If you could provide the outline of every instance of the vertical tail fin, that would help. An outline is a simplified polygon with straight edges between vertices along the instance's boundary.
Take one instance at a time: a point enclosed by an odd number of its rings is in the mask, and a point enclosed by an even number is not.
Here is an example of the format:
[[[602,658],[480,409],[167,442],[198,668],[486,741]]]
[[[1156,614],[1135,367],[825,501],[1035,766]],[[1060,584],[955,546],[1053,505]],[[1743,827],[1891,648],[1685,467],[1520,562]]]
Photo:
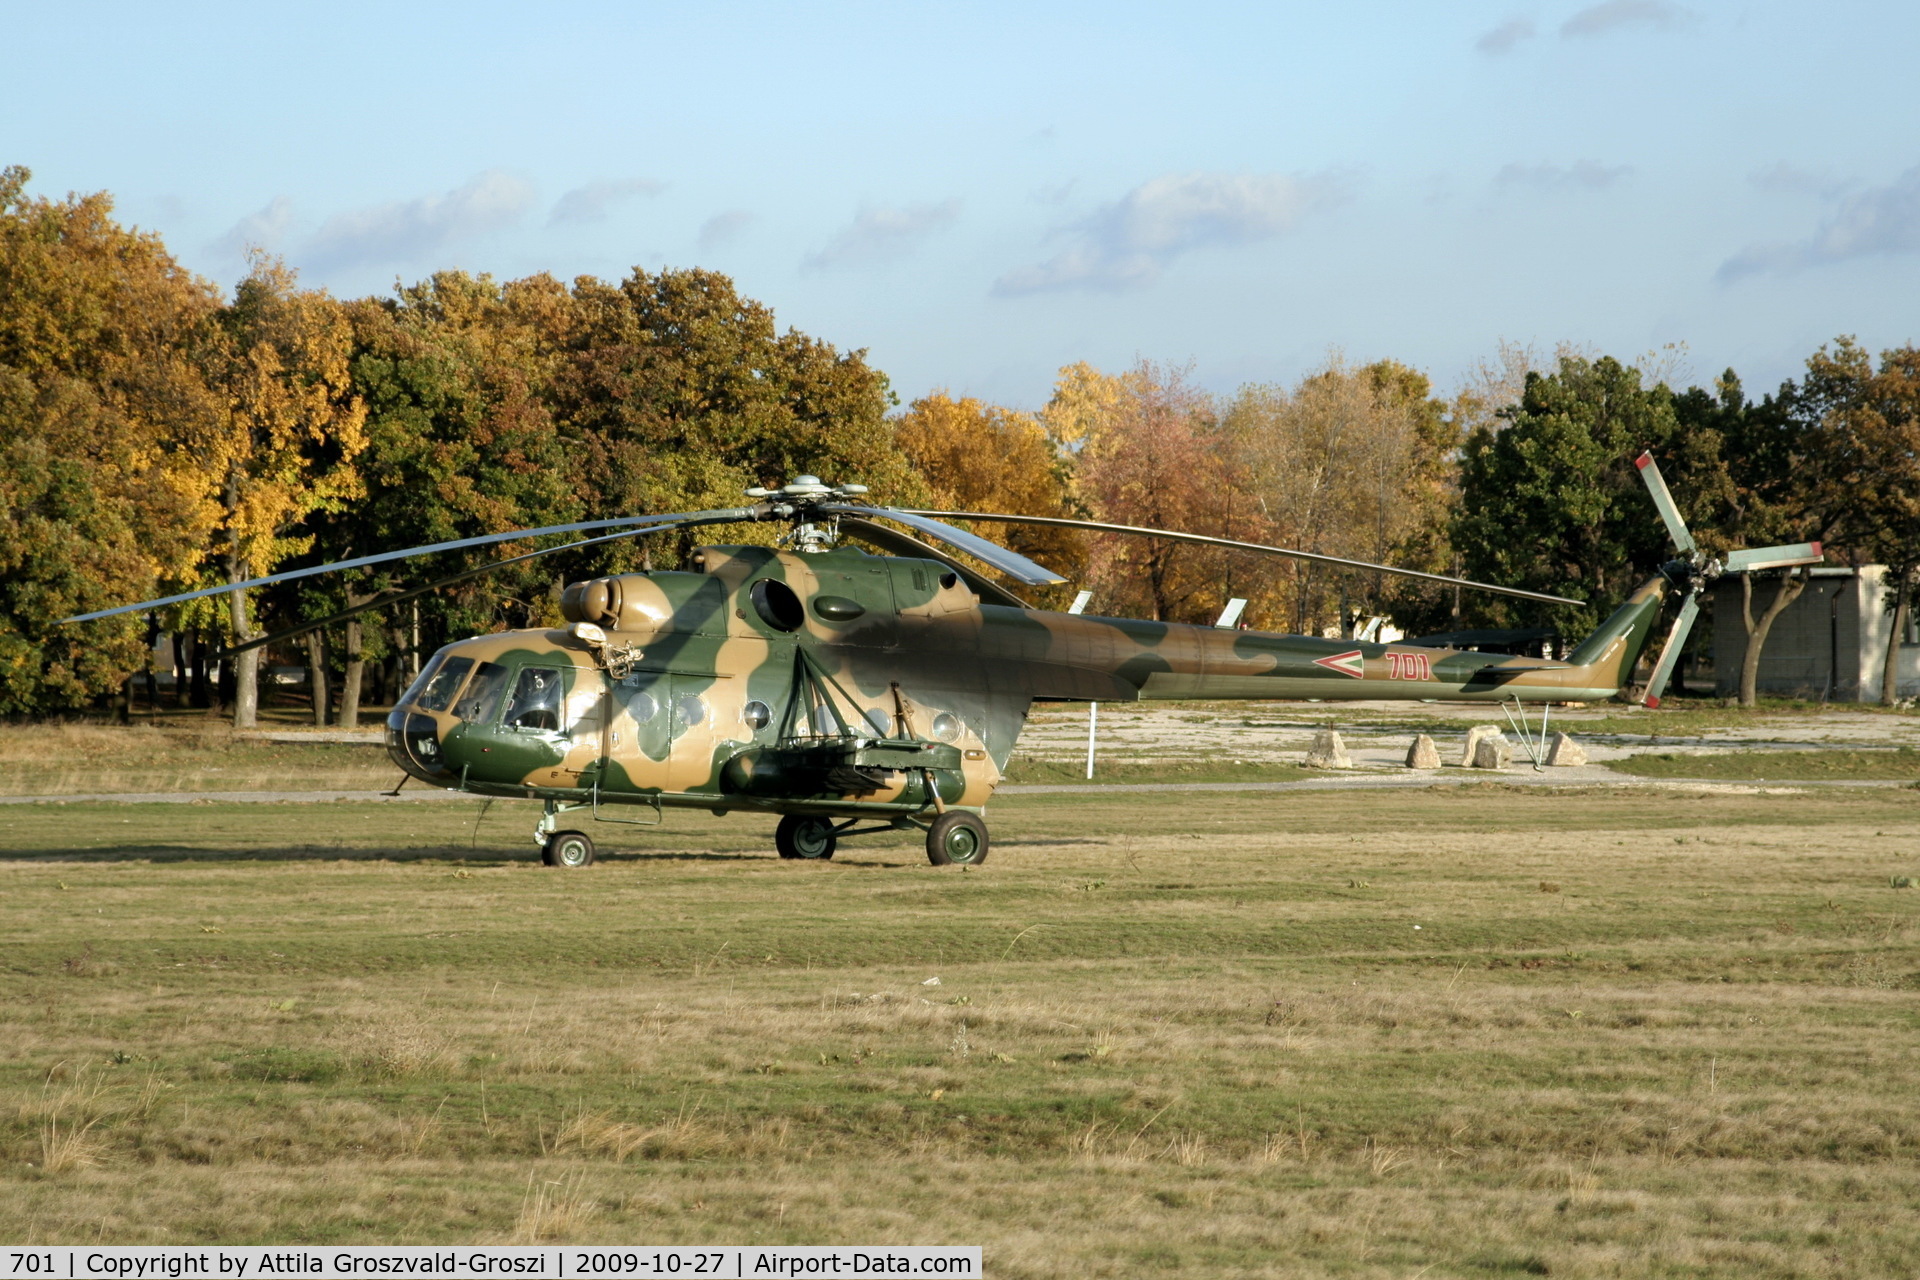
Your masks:
[[[1567,661],[1576,666],[1589,668],[1593,672],[1592,687],[1611,686],[1618,690],[1626,685],[1638,660],[1652,636],[1653,627],[1660,614],[1666,581],[1657,576],[1637,588],[1626,601],[1569,655]]]

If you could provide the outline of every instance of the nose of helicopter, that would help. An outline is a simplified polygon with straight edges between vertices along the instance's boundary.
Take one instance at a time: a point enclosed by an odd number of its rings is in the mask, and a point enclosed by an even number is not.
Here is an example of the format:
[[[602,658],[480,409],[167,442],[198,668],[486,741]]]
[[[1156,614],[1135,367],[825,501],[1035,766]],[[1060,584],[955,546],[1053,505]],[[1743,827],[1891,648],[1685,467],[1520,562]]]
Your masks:
[[[445,763],[435,721],[426,715],[396,709],[388,717],[386,723],[386,744],[390,758],[409,775],[424,781],[439,782],[451,776],[451,771]]]

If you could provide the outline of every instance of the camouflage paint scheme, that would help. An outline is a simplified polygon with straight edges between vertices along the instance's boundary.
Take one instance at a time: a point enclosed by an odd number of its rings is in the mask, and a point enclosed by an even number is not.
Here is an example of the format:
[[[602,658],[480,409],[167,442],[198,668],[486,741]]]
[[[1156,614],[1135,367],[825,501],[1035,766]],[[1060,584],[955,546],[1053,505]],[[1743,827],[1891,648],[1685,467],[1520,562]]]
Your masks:
[[[1639,657],[1661,608],[1664,580],[1650,580],[1564,661],[1056,613],[983,603],[946,564],[842,547],[819,553],[778,552],[758,547],[707,547],[693,557],[695,572],[635,573],[573,585],[563,603],[574,628],[507,632],[445,646],[388,719],[389,752],[408,773],[427,782],[483,794],[559,801],[888,818],[947,808],[981,810],[996,787],[1034,700],[1259,699],[1502,701],[1590,701],[1614,696]],[[819,774],[792,771],[792,748],[824,743],[860,753],[886,782],[866,791],[823,785]],[[521,679],[559,682],[565,710],[506,723]],[[766,580],[791,589],[788,614],[775,617],[755,599]],[[807,705],[833,702],[844,721],[866,712],[872,727],[839,725]],[[461,658],[472,667],[442,681],[430,707],[421,701],[435,675]],[[479,705],[481,663],[496,664],[492,705]]]

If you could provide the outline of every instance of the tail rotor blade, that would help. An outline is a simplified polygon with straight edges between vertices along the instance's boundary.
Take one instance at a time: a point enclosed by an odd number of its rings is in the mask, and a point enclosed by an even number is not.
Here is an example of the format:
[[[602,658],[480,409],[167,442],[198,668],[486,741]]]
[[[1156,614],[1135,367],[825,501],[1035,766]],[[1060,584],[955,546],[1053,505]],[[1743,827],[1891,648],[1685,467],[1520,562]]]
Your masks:
[[[1769,547],[1737,550],[1727,554],[1725,566],[1727,572],[1746,572],[1768,569],[1820,564],[1824,561],[1821,542],[1812,542]]]
[[[1635,463],[1669,532],[1672,541],[1677,551],[1684,555],[1695,550],[1696,545],[1650,451],[1646,451],[1636,459]]]
[[[1683,649],[1699,609],[1697,594],[1689,592],[1682,604],[1678,616],[1661,652],[1646,690],[1644,705],[1656,709],[1661,703],[1661,697]]]

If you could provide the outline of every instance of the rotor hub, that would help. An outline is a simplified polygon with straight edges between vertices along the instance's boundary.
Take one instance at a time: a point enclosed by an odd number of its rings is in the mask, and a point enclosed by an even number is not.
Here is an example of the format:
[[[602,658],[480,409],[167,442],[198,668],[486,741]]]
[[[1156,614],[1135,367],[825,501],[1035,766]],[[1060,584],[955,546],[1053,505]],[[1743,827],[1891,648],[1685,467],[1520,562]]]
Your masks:
[[[869,487],[859,484],[829,485],[813,474],[803,474],[778,487],[753,486],[745,490],[746,497],[762,499],[766,504],[766,519],[791,521],[794,528],[779,541],[803,553],[820,553],[832,550],[839,537],[837,516],[816,511],[821,504],[865,498]]]

